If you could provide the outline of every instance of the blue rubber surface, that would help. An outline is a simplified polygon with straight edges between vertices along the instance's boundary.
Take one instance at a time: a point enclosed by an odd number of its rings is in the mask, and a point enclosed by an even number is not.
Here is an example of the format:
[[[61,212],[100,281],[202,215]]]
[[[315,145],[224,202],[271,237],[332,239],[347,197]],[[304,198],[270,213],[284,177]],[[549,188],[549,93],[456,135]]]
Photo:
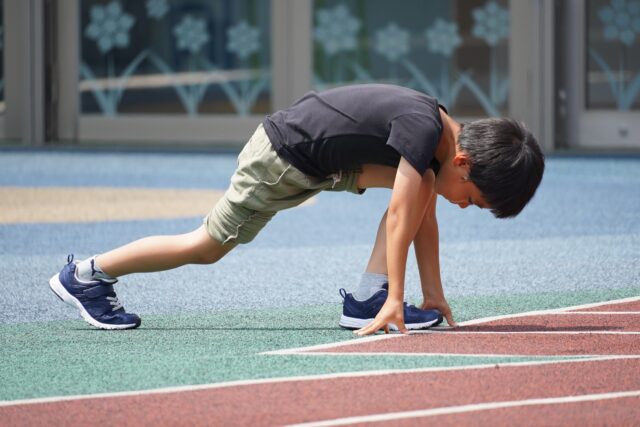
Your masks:
[[[565,292],[637,288],[640,293],[640,158],[550,158],[542,185],[529,207],[517,219],[497,220],[488,212],[473,208],[462,210],[440,198],[438,208],[441,242],[441,268],[448,297]],[[353,288],[366,264],[378,223],[391,193],[387,190],[369,190],[362,197],[344,193],[321,193],[315,204],[279,213],[252,244],[239,247],[215,266],[187,266],[171,272],[132,275],[122,279],[117,290],[127,309],[141,314],[208,312],[222,309],[288,307],[340,302],[339,287]],[[202,218],[183,218],[171,220],[109,222],[105,223],[0,225],[0,279],[5,293],[0,301],[0,324],[78,318],[77,313],[55,299],[47,287],[48,278],[59,270],[70,252],[80,259],[148,235],[180,233],[199,227]],[[234,155],[37,152],[0,152],[0,186],[87,186],[225,189],[236,164]],[[413,260],[409,266],[406,289],[408,299],[417,301],[420,297],[417,269]],[[336,304],[336,319],[341,314]]]

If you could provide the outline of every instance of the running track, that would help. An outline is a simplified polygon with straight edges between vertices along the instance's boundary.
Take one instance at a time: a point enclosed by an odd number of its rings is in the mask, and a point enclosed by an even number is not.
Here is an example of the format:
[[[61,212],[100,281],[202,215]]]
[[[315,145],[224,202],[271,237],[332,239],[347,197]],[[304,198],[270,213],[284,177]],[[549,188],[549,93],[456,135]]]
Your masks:
[[[0,402],[0,425],[92,425],[103,419],[114,425],[281,425],[304,423],[310,425],[382,424],[387,425],[423,425],[429,422],[439,426],[488,424],[495,425],[555,425],[637,425],[640,414],[640,297],[621,301],[475,320],[463,323],[457,330],[443,329],[408,335],[382,335],[335,344],[270,352],[265,357],[296,354],[355,357],[364,354],[430,355],[439,354],[543,356],[539,361],[462,367],[368,372],[223,383],[201,386],[88,396],[66,397]],[[549,356],[571,356],[571,358],[549,360]],[[290,402],[305,402],[301,406]]]

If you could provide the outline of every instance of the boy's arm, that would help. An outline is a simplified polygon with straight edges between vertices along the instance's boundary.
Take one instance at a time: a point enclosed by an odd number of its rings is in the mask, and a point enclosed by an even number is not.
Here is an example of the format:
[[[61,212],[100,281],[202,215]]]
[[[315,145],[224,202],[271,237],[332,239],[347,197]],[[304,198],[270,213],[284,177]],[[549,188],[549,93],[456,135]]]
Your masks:
[[[387,299],[374,321],[356,332],[359,335],[371,334],[381,329],[388,331],[388,323],[394,323],[402,333],[406,333],[403,316],[404,306],[404,286],[405,272],[409,246],[414,239],[423,219],[430,196],[434,190],[435,180],[432,173],[421,176],[405,159],[401,158],[396,175],[387,214],[386,232],[387,242],[387,262],[389,282],[389,291]]]
[[[450,326],[456,326],[449,306],[445,298],[441,282],[439,256],[439,236],[438,225],[436,215],[436,209],[437,193],[434,191],[429,202],[425,215],[414,240],[414,245],[420,276],[421,285],[424,299],[421,309],[438,309],[446,319]],[[433,174],[432,170],[426,173]]]

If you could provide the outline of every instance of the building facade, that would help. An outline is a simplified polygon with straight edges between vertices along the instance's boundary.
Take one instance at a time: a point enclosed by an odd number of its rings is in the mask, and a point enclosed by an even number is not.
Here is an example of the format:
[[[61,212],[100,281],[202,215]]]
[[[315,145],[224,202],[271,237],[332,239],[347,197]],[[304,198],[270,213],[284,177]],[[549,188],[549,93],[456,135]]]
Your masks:
[[[459,120],[506,115],[525,121],[548,152],[558,149],[640,150],[640,0],[160,0],[2,0],[0,38],[2,53],[0,89],[0,138],[30,146],[58,142],[92,144],[203,144],[209,146],[243,143],[266,114],[289,104],[306,92],[349,84],[377,82],[407,86],[434,96]]]

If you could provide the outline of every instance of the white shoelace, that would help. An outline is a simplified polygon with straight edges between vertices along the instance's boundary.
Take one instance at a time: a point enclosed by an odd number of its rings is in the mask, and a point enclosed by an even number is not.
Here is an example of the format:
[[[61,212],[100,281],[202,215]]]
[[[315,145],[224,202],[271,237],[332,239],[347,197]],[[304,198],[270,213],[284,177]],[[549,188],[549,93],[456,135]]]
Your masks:
[[[113,306],[112,311],[115,311],[123,307],[117,297],[105,297],[111,302],[109,303]]]

